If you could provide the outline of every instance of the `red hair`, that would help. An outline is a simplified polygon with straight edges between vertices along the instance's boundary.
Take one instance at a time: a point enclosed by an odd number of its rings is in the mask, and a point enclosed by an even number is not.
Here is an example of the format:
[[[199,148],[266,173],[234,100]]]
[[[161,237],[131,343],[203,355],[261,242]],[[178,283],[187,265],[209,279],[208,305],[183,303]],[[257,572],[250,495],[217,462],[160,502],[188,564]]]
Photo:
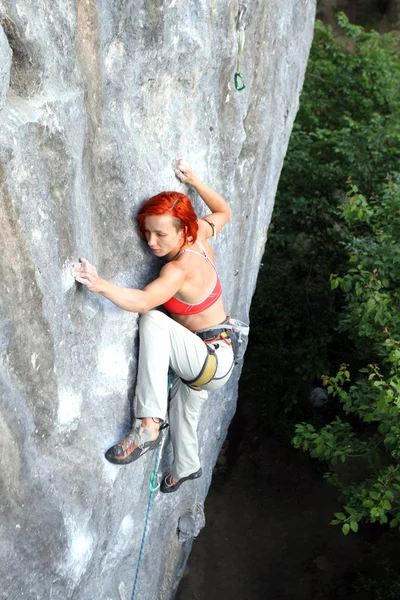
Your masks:
[[[145,217],[152,215],[157,215],[170,214],[173,218],[178,219],[179,223],[177,229],[183,229],[183,246],[189,241],[195,241],[197,237],[198,227],[197,216],[190,200],[186,195],[175,191],[169,192],[162,192],[146,201],[142,207],[140,212],[137,217],[140,236],[145,240]]]

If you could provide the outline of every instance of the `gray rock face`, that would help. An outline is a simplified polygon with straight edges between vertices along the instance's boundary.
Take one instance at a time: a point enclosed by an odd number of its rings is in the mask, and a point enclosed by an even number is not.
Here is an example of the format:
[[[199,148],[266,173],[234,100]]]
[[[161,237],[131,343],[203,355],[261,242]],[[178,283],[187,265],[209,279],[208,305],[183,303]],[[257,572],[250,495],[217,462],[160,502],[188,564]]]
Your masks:
[[[187,513],[183,514],[180,518],[178,524],[178,531],[179,541],[183,542],[188,540],[192,540],[196,538],[205,524],[205,519],[204,512],[202,504],[197,504],[189,509]]]
[[[4,106],[5,102],[10,80],[10,73],[12,53],[11,49],[8,43],[7,39],[1,26],[0,27],[0,111]]]
[[[243,19],[246,35],[242,66],[246,89],[238,93],[233,86],[237,52],[239,2],[163,0],[144,2],[92,0],[39,2],[0,0],[0,46],[0,123],[0,384],[2,400],[0,410],[0,582],[4,599],[113,600],[131,596],[149,497],[149,479],[155,459],[150,453],[135,464],[119,468],[104,461],[104,451],[128,431],[136,367],[137,315],[122,311],[74,284],[70,267],[83,255],[97,265],[102,276],[122,285],[141,287],[157,274],[158,267],[136,234],[134,215],[143,200],[164,189],[188,190],[175,179],[170,163],[175,156],[186,156],[201,177],[228,199],[235,215],[214,244],[228,313],[246,320],[263,250],[278,179],[296,111],[313,30],[315,0],[249,0]],[[182,515],[197,515],[210,483],[211,472],[235,409],[238,369],[229,384],[205,403],[199,431],[204,477],[183,485],[177,494],[155,494],[138,581],[137,598],[149,600],[170,598],[182,569],[183,545],[178,538],[178,522]],[[161,464],[165,473],[172,459],[168,441]],[[193,196],[199,214],[205,214],[204,206]],[[192,530],[197,534],[199,519],[194,519]]]

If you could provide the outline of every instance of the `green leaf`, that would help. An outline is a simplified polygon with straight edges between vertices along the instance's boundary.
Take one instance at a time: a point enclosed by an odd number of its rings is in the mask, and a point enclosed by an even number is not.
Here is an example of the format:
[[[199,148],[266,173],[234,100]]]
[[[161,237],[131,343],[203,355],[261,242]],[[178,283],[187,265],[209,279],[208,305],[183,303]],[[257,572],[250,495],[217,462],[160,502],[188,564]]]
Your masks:
[[[387,510],[391,510],[392,506],[388,499],[384,498],[386,499],[383,499],[382,503],[381,503],[384,509]]]
[[[353,285],[351,280],[349,279],[345,279],[343,282],[342,286],[341,286],[344,291],[347,292],[351,290],[352,286]]]
[[[355,521],[351,521],[350,523],[350,527],[352,530],[352,531],[356,533],[358,531],[358,527],[359,527],[357,522]]]
[[[358,511],[353,508],[349,506],[346,506],[344,507],[348,513],[352,516],[354,516],[357,512]]]
[[[347,535],[349,533],[350,529],[350,525],[347,523],[345,523],[342,527],[342,531],[344,535]]]
[[[331,283],[331,290],[332,290],[336,289],[339,285],[340,282],[339,279],[332,279],[330,283]]]
[[[342,520],[346,520],[346,515],[344,513],[340,512],[336,513],[334,513],[334,516],[338,519],[344,521]]]

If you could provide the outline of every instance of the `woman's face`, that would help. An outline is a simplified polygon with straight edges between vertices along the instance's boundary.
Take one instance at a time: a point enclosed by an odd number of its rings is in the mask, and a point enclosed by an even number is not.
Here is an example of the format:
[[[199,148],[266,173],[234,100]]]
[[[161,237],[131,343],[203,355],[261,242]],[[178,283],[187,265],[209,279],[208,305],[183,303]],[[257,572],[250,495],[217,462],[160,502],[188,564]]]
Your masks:
[[[183,241],[183,229],[176,230],[177,219],[167,214],[161,215],[150,215],[145,217],[145,234],[146,240],[150,248],[156,256],[171,258],[180,251]]]

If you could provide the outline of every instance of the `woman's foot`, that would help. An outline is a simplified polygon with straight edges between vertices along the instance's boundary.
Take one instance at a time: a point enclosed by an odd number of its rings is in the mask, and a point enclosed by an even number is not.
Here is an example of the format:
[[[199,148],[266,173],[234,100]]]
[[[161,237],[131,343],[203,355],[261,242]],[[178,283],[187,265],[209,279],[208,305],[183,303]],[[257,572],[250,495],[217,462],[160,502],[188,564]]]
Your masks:
[[[202,470],[201,468],[196,472],[191,474],[185,477],[180,478],[179,480],[175,480],[171,474],[165,476],[162,482],[160,487],[160,491],[164,493],[171,493],[177,490],[185,481],[199,478],[202,474]]]
[[[149,417],[145,417],[141,419],[140,418],[141,424],[143,428],[151,431],[154,439],[156,439],[157,438],[160,427],[162,420],[159,418]]]
[[[136,424],[128,436],[120,442],[112,447],[106,452],[105,456],[108,461],[114,464],[119,464],[123,465],[128,464],[136,460],[150,450],[154,449],[161,443],[162,435],[159,430],[159,422],[155,426],[145,427],[144,418],[138,425]]]

